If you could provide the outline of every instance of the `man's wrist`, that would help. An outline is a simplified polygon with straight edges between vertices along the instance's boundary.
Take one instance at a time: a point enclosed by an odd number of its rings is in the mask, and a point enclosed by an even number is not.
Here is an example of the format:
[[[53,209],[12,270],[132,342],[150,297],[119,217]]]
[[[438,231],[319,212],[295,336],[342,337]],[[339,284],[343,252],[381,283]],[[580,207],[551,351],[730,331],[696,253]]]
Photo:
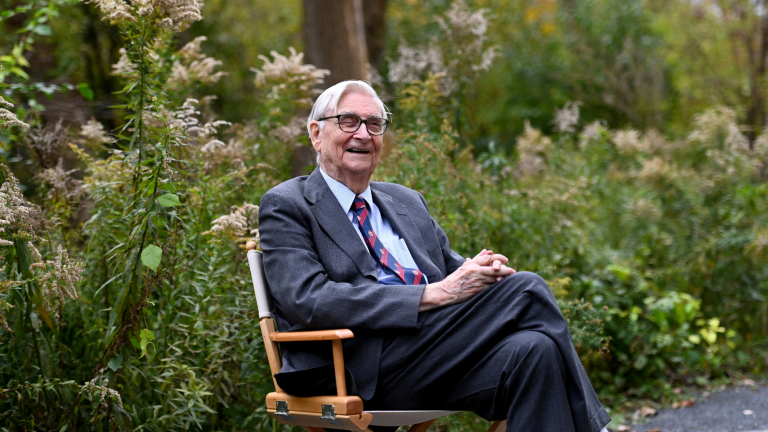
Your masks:
[[[453,300],[457,297],[457,294],[450,291],[445,288],[445,280],[442,281],[426,285],[422,295],[422,298],[419,305],[419,312],[428,310],[451,304]]]

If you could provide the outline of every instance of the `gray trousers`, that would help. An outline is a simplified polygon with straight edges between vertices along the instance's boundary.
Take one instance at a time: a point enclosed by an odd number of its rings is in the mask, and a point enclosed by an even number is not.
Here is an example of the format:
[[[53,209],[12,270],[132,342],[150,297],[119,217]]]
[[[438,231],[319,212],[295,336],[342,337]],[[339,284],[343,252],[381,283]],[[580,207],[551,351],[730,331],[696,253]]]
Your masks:
[[[565,321],[549,288],[543,279],[534,273],[520,272],[492,285],[466,302],[418,314],[420,327],[417,331],[387,335],[385,339],[377,387],[372,399],[363,402],[367,410],[433,409],[471,411],[488,420],[507,420],[507,431],[598,432],[610,421],[591,385],[575,350]],[[297,372],[297,374],[314,373],[315,388],[309,392],[317,394],[329,394],[334,392],[332,369]],[[296,393],[307,395],[307,375],[296,381],[305,386]],[[350,394],[354,394],[354,382],[348,377]]]

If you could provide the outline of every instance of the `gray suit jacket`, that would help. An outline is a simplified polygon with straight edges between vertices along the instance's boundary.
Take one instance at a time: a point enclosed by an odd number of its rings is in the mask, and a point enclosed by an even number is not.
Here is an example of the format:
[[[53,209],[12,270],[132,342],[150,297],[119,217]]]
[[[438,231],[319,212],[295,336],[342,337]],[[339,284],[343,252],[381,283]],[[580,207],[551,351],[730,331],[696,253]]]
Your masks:
[[[370,399],[376,387],[384,336],[417,330],[420,326],[418,308],[424,285],[379,285],[376,268],[371,256],[319,171],[315,170],[311,175],[295,178],[279,185],[265,194],[260,203],[259,225],[266,275],[276,308],[276,318],[280,331],[345,328],[353,330],[356,338],[343,341],[345,364],[362,399]],[[407,245],[417,265],[431,283],[440,281],[461,266],[465,259],[451,250],[444,232],[430,215],[424,198],[417,192],[397,184],[372,182],[371,186],[374,202]],[[296,371],[305,371],[333,364],[330,342],[307,342],[281,344],[283,367],[277,377],[279,384],[282,375]]]

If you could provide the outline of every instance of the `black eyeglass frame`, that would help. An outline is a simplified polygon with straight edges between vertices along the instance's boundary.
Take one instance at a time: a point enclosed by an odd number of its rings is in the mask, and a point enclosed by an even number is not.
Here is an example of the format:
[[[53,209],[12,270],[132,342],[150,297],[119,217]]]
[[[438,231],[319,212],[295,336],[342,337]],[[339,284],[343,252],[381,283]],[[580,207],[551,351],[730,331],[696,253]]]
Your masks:
[[[317,119],[315,121],[320,121],[327,120],[335,118],[340,130],[347,133],[353,133],[357,132],[362,124],[366,124],[366,129],[370,135],[377,136],[383,135],[386,131],[390,123],[388,119],[380,117],[370,117],[364,120],[358,116],[354,114],[345,113],[343,114],[339,114],[334,116],[330,116]],[[350,131],[342,129],[340,119],[342,117],[352,117],[357,118],[360,122],[357,127],[354,131]],[[367,122],[372,119],[381,120],[382,122],[382,129],[381,133],[372,133],[368,127],[368,123]]]

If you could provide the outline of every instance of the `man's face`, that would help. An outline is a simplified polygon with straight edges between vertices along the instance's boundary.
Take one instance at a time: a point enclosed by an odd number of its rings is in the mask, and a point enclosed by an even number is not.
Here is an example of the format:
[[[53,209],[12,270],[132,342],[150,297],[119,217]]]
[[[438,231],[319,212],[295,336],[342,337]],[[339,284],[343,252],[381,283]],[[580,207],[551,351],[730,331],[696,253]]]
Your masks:
[[[382,147],[382,136],[374,136],[369,134],[365,124],[361,124],[355,133],[345,132],[340,129],[336,119],[329,119],[321,130],[318,122],[312,122],[310,126],[312,143],[316,151],[321,152],[321,166],[328,175],[355,190],[353,186],[364,183],[366,187],[379,161]],[[338,103],[337,112],[333,113],[325,113],[324,116],[343,114],[353,114],[364,120],[369,118],[382,116],[380,109],[372,96],[365,94],[352,92],[342,96]],[[363,191],[354,191],[358,193]]]

